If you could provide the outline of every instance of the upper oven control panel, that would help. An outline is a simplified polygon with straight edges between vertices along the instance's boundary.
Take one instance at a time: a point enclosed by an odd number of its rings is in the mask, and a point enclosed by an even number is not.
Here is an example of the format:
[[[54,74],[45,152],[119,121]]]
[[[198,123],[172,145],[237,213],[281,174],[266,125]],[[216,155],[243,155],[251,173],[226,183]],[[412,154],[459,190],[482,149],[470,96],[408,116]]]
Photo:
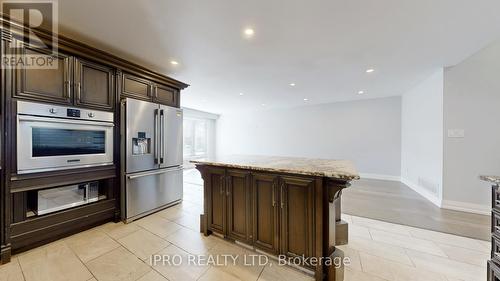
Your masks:
[[[114,122],[113,113],[109,112],[79,108],[69,107],[47,104],[30,102],[22,101],[17,101],[17,110],[18,114],[39,116],[50,117],[65,118],[109,122]]]
[[[80,118],[81,116],[81,111],[78,109],[68,108],[67,111],[67,117],[73,117]]]

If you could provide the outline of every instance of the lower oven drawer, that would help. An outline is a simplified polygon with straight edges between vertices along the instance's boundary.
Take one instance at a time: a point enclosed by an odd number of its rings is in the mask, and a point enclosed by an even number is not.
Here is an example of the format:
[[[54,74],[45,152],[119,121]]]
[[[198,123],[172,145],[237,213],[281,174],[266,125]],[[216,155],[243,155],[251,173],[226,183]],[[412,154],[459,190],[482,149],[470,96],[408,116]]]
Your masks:
[[[42,190],[37,191],[37,206],[34,211],[36,215],[43,215],[86,204],[98,201],[99,199],[99,187],[98,182],[90,182],[90,183],[67,186]]]
[[[181,200],[183,196],[183,172],[182,167],[175,167],[131,174],[126,176],[125,208],[122,213],[125,217],[123,218],[128,222],[134,220],[177,201]]]

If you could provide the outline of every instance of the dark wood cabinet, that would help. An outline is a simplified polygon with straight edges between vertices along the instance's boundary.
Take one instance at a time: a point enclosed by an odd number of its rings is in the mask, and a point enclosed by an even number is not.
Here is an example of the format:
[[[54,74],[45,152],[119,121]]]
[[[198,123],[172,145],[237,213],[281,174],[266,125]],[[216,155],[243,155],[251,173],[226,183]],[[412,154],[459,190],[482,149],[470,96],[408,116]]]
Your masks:
[[[178,90],[175,89],[164,85],[156,84],[154,86],[153,97],[153,101],[170,106],[177,107],[179,107],[179,94]]]
[[[280,200],[281,244],[281,253],[290,256],[297,256],[314,257],[314,230],[313,226],[314,194],[315,179],[286,176],[282,176],[280,186]]]
[[[75,72],[74,76],[75,98],[75,105],[95,108],[105,110],[112,110],[114,106],[114,69],[110,67],[99,64],[81,59],[75,59]]]
[[[297,256],[314,257],[314,199],[315,178],[284,176],[266,173],[251,173],[244,170],[210,167],[206,171],[205,182],[207,189],[209,201],[207,205],[208,213],[208,228],[213,231],[232,239],[251,244],[264,251],[274,254],[282,254],[293,257]]]
[[[275,175],[254,173],[252,176],[253,200],[253,238],[254,246],[262,250],[275,254],[279,254],[279,211],[278,207],[279,201],[277,186],[278,185],[279,177]]]
[[[121,93],[121,97],[129,97],[137,99],[146,100],[150,101],[152,97],[153,82],[127,73],[123,73],[122,78]]]
[[[227,201],[227,237],[244,242],[251,242],[252,237],[251,230],[251,187],[249,183],[250,173],[238,170],[227,170],[226,175],[226,188],[225,186]]]
[[[111,67],[75,57],[62,53],[55,55],[51,55],[54,59],[55,68],[37,68],[31,67],[19,68],[16,72],[16,89],[13,94],[14,98],[28,99],[36,101],[43,101],[52,103],[84,107],[110,111],[114,109],[115,86],[114,77],[115,70]],[[33,47],[24,46],[18,42],[17,52],[19,56],[27,56],[50,55],[44,50]]]
[[[52,56],[54,59],[54,68],[42,68],[30,67],[18,68],[15,74],[15,91],[13,91],[13,97],[50,102],[60,104],[71,104],[71,83],[73,68],[73,62],[70,56],[60,53],[56,56]],[[17,46],[16,50],[19,57],[27,56],[27,57],[43,55],[48,55],[47,51],[37,48],[24,46],[16,40]]]
[[[224,178],[225,180],[225,170],[218,168],[208,168],[205,181],[209,187],[208,190],[208,197],[210,202],[208,205],[208,225],[211,230],[217,232],[221,234],[225,234],[226,230],[225,225],[226,227],[225,219],[226,221],[226,200]]]

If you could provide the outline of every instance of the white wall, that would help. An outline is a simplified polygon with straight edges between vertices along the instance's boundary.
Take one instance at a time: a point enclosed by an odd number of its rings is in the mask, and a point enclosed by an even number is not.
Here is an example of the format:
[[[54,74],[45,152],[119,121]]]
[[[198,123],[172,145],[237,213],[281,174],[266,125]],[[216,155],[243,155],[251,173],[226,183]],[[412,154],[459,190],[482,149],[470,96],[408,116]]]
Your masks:
[[[442,191],[443,157],[443,71],[441,68],[424,81],[402,96],[402,129],[401,174],[402,182],[410,187],[437,205],[441,207]]]
[[[444,183],[443,206],[449,208],[487,213],[490,205],[490,185],[478,180],[478,174],[487,174],[500,175],[500,41],[498,41],[457,65],[446,69],[444,73],[444,123],[445,131],[452,129],[463,129],[465,133],[464,138],[445,138],[444,147]]]
[[[400,165],[401,157],[401,98],[397,97],[307,106],[289,109],[273,109],[222,115],[217,121],[217,155],[243,154],[289,156],[342,159],[353,160],[360,173],[399,179],[401,169]]]

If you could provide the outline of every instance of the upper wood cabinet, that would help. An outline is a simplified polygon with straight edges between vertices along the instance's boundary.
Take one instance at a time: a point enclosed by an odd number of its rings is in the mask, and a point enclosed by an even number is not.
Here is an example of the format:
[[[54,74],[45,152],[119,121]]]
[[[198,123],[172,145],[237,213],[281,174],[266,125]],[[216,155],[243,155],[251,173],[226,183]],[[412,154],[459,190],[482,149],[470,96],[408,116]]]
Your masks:
[[[15,71],[15,89],[13,92],[14,97],[42,101],[51,102],[61,104],[71,104],[71,82],[73,70],[73,62],[70,56],[60,53],[56,56],[53,56],[55,65],[57,63],[57,67],[53,69],[19,68]],[[32,47],[23,47],[20,43],[16,49],[19,56],[47,55],[46,51]]]
[[[121,97],[129,97],[137,99],[148,100],[149,102],[152,98],[152,92],[153,84],[151,81],[132,75],[127,73],[123,73],[122,78],[121,93]]]
[[[105,66],[92,62],[80,59],[75,59],[75,63],[74,84],[76,93],[75,98],[75,104],[79,106],[93,107],[99,109],[110,110],[114,108],[114,90],[115,86],[114,77],[114,69],[110,67]]]
[[[62,53],[53,56],[58,66],[52,69],[46,68],[37,69],[35,68],[19,68],[15,73],[15,82],[16,88],[12,95],[16,98],[35,100],[67,105],[72,105],[110,111],[114,109],[115,86],[114,77],[115,70],[113,68],[89,61],[78,58]],[[45,50],[19,44],[17,51],[19,56],[28,55],[47,55]]]
[[[164,85],[156,84],[154,86],[153,96],[153,100],[156,102],[170,106],[177,107],[179,107],[179,91],[173,88]]]
[[[180,94],[179,89],[174,88],[163,84],[159,84],[143,78],[134,75],[129,73],[123,73],[121,81],[121,89],[120,98],[127,97],[154,102],[174,107],[180,107]]]

